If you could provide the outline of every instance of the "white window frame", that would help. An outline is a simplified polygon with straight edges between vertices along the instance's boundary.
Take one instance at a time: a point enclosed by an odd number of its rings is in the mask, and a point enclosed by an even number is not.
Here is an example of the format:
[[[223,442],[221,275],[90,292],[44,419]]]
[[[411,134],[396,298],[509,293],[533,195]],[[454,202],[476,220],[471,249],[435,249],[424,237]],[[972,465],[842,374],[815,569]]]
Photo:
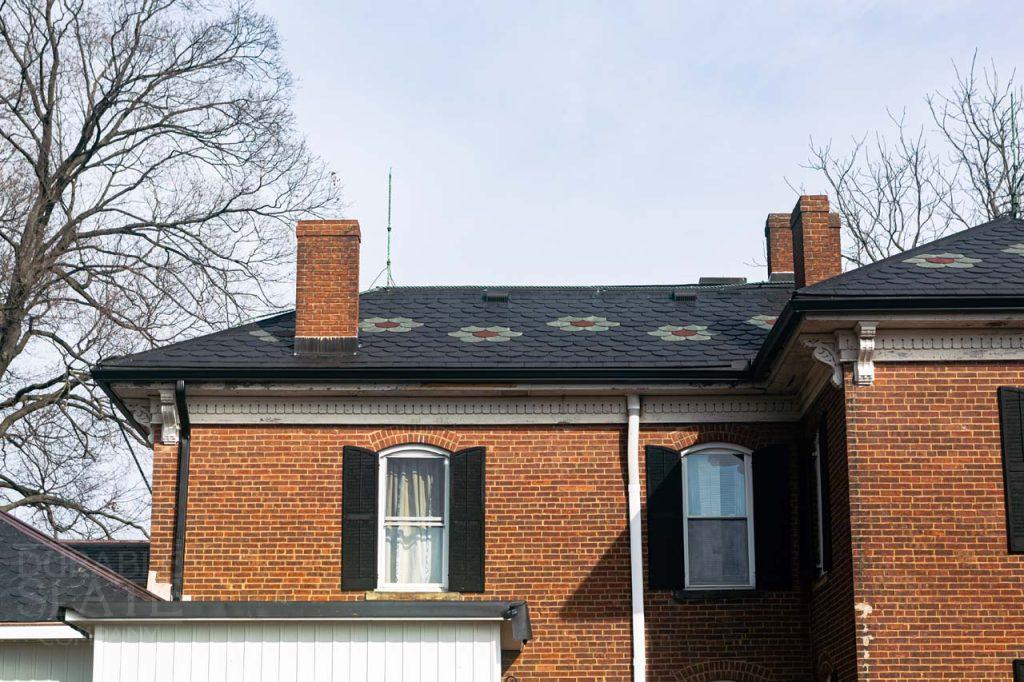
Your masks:
[[[450,453],[438,447],[420,444],[411,444],[388,448],[379,452],[378,497],[378,555],[377,559],[378,577],[377,591],[402,592],[446,592],[448,583],[448,556],[450,508],[450,478],[449,465]],[[387,464],[389,460],[398,458],[417,459],[439,459],[443,461],[444,488],[444,514],[437,526],[443,528],[441,583],[385,583],[387,559],[387,550],[385,529],[390,525],[400,525],[411,521],[420,523],[419,517],[405,517],[388,520],[385,515],[387,492]]]
[[[815,478],[816,512],[817,542],[816,561],[815,568],[817,578],[825,574],[824,552],[825,538],[823,502],[824,496],[822,473],[822,461],[820,447],[820,438],[821,434],[819,429],[815,433],[812,455],[813,470]]]
[[[754,538],[753,478],[751,456],[753,451],[748,448],[728,443],[714,442],[694,446],[681,451],[683,519],[683,528],[685,583],[684,589],[688,591],[729,590],[746,590],[756,587],[756,572]],[[714,517],[693,517],[697,518],[742,518],[747,521],[748,565],[748,584],[734,585],[691,585],[689,565],[689,512],[687,470],[686,457],[692,454],[729,454],[742,457],[744,463],[746,516]]]

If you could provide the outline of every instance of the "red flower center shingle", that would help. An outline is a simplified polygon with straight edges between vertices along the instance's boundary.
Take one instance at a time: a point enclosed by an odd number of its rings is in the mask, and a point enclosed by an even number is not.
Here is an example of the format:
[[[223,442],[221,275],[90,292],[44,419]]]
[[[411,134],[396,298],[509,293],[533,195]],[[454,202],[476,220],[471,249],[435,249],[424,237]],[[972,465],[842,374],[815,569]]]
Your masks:
[[[494,331],[488,330],[482,330],[471,333],[474,336],[480,338],[491,338],[499,336],[499,333]]]
[[[401,323],[390,321],[380,322],[376,323],[375,327],[387,329],[399,327]]]
[[[670,333],[674,336],[687,337],[695,336],[698,332],[692,330],[684,329],[680,329],[678,330],[674,330]]]
[[[571,322],[571,326],[578,327],[591,327],[597,324],[593,321],[587,320],[578,320]]]
[[[957,260],[955,258],[945,257],[931,257],[926,259],[927,262],[937,264],[948,264],[953,263]]]

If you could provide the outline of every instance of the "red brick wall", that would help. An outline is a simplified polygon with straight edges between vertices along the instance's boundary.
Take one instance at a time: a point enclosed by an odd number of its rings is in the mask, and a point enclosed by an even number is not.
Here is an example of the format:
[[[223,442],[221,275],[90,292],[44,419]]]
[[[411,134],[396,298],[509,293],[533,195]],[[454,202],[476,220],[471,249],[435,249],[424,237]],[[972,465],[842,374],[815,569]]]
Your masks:
[[[296,301],[296,337],[356,337],[359,320],[359,254],[360,232],[357,220],[309,220],[297,222]]]
[[[847,461],[844,392],[829,383],[805,418],[802,448],[808,455],[823,420],[827,425],[828,443],[824,463],[828,468],[829,498],[831,514],[829,532],[831,537],[832,561],[827,574],[810,583],[810,630],[814,680],[824,681],[831,671],[837,680],[856,680],[856,663],[854,594],[849,511],[849,484]],[[812,486],[808,493],[816,494]]]
[[[846,388],[853,554],[855,563],[855,593],[859,681],[946,680],[1012,680],[1011,659],[1024,657],[1024,556],[1008,556],[996,391],[1000,385],[1024,385],[1024,363],[931,363],[877,364],[874,386]]]
[[[841,262],[840,224],[837,216],[830,216],[828,198],[824,195],[800,196],[792,214],[793,250],[795,284],[797,288],[813,284],[841,274]]]
[[[677,602],[669,592],[646,592],[645,609],[647,621],[648,679],[691,682],[726,679],[741,682],[758,682],[762,680],[807,680],[810,673],[806,603],[799,586],[797,472],[795,457],[791,473],[793,584],[792,590],[757,594],[751,596]],[[641,467],[643,471],[643,445],[657,445],[681,449],[706,442],[725,442],[756,449],[770,444],[785,443],[795,448],[794,425],[757,424],[753,425],[709,424],[705,425],[662,428],[642,427],[641,432]]]
[[[346,443],[379,449],[400,443],[424,442],[450,449],[481,445],[487,447],[487,593],[480,598],[527,599],[536,637],[515,660],[508,660],[508,672],[523,680],[572,679],[629,680],[631,665],[631,618],[624,429],[613,427],[488,427],[428,430],[269,426],[265,427],[194,427],[184,591],[195,599],[282,600],[361,600],[365,593],[340,591],[341,449]],[[788,591],[727,601],[677,603],[666,593],[647,594],[650,680],[734,679],[740,682],[807,679],[810,665],[806,605],[798,588]],[[791,439],[791,425],[730,426],[643,429],[642,441],[682,448],[699,442],[728,441],[752,447]],[[155,453],[152,568],[169,581],[175,447],[158,446]]]

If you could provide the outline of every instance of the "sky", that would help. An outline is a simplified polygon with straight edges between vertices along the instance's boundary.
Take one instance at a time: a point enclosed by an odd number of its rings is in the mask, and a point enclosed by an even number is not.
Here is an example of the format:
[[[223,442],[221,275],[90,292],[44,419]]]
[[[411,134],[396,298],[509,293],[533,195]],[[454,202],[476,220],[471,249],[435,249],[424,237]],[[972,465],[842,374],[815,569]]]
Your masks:
[[[766,213],[791,210],[800,187],[808,193],[824,193],[824,180],[805,169],[811,139],[845,149],[853,138],[888,125],[888,110],[906,110],[911,123],[928,124],[922,97],[953,82],[952,62],[967,64],[973,53],[1009,72],[1024,55],[1019,35],[1024,3],[975,1],[803,2],[495,2],[344,2],[324,0],[257,0],[257,6],[278,21],[285,60],[297,79],[295,110],[300,131],[342,182],[347,206],[344,217],[359,219],[362,231],[362,287],[367,288],[384,266],[387,170],[393,168],[393,272],[397,284],[629,284],[694,282],[699,276],[765,277],[763,229]]]

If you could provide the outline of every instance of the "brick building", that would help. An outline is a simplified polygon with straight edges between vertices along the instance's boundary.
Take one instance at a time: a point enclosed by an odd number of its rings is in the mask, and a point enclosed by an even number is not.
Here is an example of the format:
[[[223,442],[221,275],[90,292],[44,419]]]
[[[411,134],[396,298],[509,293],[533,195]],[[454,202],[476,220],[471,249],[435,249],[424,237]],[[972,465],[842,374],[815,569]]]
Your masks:
[[[148,670],[175,652],[203,662],[215,679],[404,680],[672,680],[682,682],[793,680],[1011,680],[1024,653],[1024,404],[1017,388],[1024,385],[1024,221],[1000,219],[859,269],[841,274],[839,225],[824,196],[804,196],[790,214],[769,214],[765,227],[770,272],[763,283],[708,277],[693,285],[612,287],[396,287],[357,293],[359,228],[355,221],[317,221],[298,225],[297,311],[137,355],[106,360],[93,373],[119,408],[154,439],[153,510],[148,589],[165,600],[72,608],[64,618],[95,636],[95,667],[108,680],[136,679],[139,670],[109,662],[128,660]],[[173,680],[201,679],[178,665]]]

